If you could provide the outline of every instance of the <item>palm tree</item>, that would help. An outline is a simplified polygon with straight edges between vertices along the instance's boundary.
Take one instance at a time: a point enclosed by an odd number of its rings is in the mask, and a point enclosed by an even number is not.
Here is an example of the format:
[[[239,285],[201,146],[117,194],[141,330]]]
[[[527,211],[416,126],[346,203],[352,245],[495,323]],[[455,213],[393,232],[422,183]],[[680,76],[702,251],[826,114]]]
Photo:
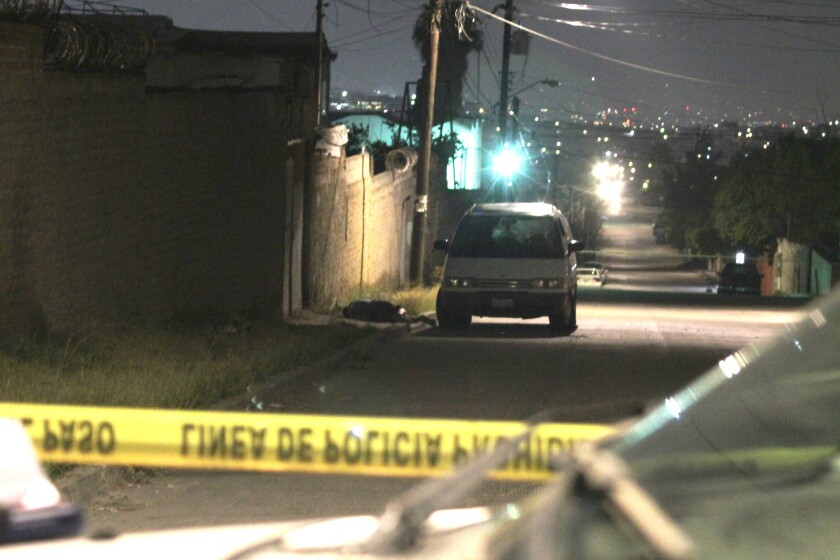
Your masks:
[[[464,2],[459,0],[445,0],[442,12],[440,28],[435,106],[435,123],[447,120],[452,116],[458,116],[462,110],[462,99],[463,81],[468,68],[468,56],[471,52],[480,50],[482,46],[482,32],[479,26],[479,21],[467,10]],[[418,95],[415,105],[415,113],[419,118],[418,122],[423,122],[422,114],[425,109],[425,83],[428,72],[428,64],[433,2],[431,1],[424,8],[422,13],[416,20],[412,36],[415,45],[419,50],[424,63],[423,74],[418,86]]]

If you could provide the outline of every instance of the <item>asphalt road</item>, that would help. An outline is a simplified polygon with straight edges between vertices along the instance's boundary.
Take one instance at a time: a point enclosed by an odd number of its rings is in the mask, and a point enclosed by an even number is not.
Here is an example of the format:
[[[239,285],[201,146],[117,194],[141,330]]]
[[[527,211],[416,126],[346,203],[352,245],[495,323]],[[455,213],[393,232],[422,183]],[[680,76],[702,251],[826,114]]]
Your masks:
[[[547,320],[476,320],[467,332],[454,334],[433,328],[395,338],[380,347],[350,354],[345,361],[313,374],[252,394],[253,402],[270,412],[287,412],[412,417],[522,420],[543,409],[561,407],[556,421],[613,422],[638,414],[696,377],[734,350],[768,336],[800,312],[795,308],[765,306],[752,300],[743,304],[717,299],[701,271],[685,269],[683,258],[653,241],[650,211],[637,208],[633,215],[611,219],[605,223],[603,251],[597,257],[611,269],[606,287],[582,290],[578,311],[578,328],[571,336],[557,336],[549,331]],[[415,484],[417,480],[295,474],[206,473],[165,472],[117,487],[93,502],[89,528],[125,531],[380,512],[390,496]],[[464,505],[501,502],[520,497],[531,487],[527,484],[489,483]]]

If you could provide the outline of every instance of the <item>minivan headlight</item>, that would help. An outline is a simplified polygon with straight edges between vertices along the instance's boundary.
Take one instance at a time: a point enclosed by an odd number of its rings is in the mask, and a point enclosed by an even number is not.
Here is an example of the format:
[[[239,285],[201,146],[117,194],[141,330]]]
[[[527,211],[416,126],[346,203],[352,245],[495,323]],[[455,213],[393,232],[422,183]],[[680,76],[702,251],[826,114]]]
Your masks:
[[[445,284],[447,287],[460,288],[464,288],[475,287],[476,283],[475,279],[471,278],[455,277],[447,277],[445,280]]]
[[[531,280],[530,285],[530,289],[553,289],[568,290],[568,279],[564,277],[565,278],[543,278]]]

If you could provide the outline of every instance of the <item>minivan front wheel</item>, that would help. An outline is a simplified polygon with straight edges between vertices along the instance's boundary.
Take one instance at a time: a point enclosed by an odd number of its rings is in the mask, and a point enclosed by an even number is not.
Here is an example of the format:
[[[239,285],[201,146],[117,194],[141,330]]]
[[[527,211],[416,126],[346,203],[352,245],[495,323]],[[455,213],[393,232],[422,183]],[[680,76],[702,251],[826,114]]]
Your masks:
[[[576,326],[576,298],[574,294],[569,294],[564,297],[562,313],[549,315],[549,323],[552,330],[559,333],[569,334],[575,330]]]
[[[468,328],[471,322],[471,315],[467,314],[460,314],[452,311],[447,307],[441,303],[441,297],[439,292],[436,302],[436,314],[439,327],[443,329],[454,330],[463,330]]]

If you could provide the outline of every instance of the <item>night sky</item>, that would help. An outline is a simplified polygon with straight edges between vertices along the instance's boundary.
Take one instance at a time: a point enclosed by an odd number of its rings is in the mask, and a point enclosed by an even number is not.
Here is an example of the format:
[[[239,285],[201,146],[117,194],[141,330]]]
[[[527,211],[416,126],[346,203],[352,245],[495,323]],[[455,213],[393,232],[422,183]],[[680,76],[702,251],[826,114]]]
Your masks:
[[[557,119],[578,112],[636,107],[640,118],[649,121],[665,118],[786,122],[840,118],[840,0],[598,0],[596,4],[577,4],[548,0],[516,0],[517,22],[551,38],[532,37],[529,56],[512,56],[513,91],[543,79],[557,79],[563,84],[558,88],[534,87],[521,95],[526,111],[544,108]],[[411,29],[423,3],[419,0],[328,0],[325,27],[328,44],[339,55],[332,68],[332,89],[372,91],[401,95],[406,81],[415,81],[420,75],[422,62],[411,40]],[[179,27],[203,29],[270,31],[312,31],[315,27],[315,0],[123,0],[122,5],[170,16]],[[478,14],[483,23],[486,45],[482,55],[472,55],[465,93],[466,101],[478,101],[486,107],[498,100],[498,78],[501,65],[502,23],[486,15]],[[502,0],[472,0],[476,7],[490,12]]]

